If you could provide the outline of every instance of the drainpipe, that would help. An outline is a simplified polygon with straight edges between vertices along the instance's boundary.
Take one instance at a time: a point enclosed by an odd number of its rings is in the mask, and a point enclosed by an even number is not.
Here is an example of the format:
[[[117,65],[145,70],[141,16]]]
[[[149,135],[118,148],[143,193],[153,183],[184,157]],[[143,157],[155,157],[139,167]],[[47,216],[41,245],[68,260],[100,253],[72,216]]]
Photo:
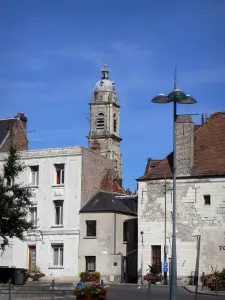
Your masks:
[[[116,254],[116,232],[117,234],[116,229],[116,213],[114,213],[114,243],[113,254]]]

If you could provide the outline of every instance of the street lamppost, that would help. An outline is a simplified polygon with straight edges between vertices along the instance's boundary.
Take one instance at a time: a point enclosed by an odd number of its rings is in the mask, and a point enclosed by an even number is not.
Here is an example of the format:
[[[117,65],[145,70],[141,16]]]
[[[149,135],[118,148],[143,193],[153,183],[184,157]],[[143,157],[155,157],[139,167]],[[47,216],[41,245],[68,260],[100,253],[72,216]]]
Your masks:
[[[152,99],[152,102],[162,104],[173,103],[173,212],[172,235],[172,253],[171,272],[170,295],[170,300],[176,300],[177,294],[177,262],[176,239],[176,131],[177,109],[177,104],[194,104],[197,102],[194,98],[178,89],[177,90],[176,73],[176,69],[175,67],[174,80],[174,90],[166,96],[165,94],[160,94]]]

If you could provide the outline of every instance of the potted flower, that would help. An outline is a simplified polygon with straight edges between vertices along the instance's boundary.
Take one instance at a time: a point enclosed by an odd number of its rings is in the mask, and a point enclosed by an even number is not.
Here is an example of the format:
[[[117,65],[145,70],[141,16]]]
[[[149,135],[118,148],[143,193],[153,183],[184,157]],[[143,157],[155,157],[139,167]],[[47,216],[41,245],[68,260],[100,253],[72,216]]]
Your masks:
[[[158,280],[159,282],[159,273],[157,269],[157,265],[151,265],[153,266],[147,265],[150,267],[146,270],[147,272],[148,273],[144,276],[144,280],[148,281],[148,283],[153,284],[155,284]]]
[[[103,287],[97,284],[92,284],[92,285],[80,287],[75,287],[74,290],[74,295],[76,295],[76,299],[79,300],[93,300],[102,299],[100,300],[106,299],[106,289]]]
[[[35,266],[32,269],[27,272],[27,278],[31,278],[33,281],[37,281],[43,277],[45,277],[45,274],[42,272],[41,271],[39,267]]]
[[[87,271],[85,272],[81,272],[80,275],[80,281],[84,283],[85,282],[90,282],[99,283],[100,281],[100,273],[98,272],[91,272]]]

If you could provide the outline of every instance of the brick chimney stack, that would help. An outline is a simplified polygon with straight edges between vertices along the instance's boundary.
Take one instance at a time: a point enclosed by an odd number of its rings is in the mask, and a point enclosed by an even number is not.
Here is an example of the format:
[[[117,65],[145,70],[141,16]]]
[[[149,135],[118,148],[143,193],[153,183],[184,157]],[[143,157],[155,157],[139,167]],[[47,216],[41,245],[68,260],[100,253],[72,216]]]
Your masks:
[[[177,156],[176,160],[176,164],[177,176],[188,176],[191,174],[191,170],[193,165],[194,155],[194,124],[191,116],[177,116],[176,129],[176,145],[177,151],[176,156]]]
[[[15,117],[17,119],[19,119],[22,123],[25,131],[26,133],[27,127],[27,119],[24,113],[19,113],[19,111]]]

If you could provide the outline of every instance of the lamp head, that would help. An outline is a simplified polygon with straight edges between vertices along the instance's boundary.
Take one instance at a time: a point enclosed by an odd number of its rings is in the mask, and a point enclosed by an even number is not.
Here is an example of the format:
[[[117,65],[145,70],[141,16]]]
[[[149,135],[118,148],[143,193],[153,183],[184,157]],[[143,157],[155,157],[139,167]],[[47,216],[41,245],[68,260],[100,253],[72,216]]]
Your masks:
[[[158,95],[151,100],[153,103],[164,104],[166,104],[172,102],[172,100],[168,99],[168,97],[163,94],[160,94]]]

